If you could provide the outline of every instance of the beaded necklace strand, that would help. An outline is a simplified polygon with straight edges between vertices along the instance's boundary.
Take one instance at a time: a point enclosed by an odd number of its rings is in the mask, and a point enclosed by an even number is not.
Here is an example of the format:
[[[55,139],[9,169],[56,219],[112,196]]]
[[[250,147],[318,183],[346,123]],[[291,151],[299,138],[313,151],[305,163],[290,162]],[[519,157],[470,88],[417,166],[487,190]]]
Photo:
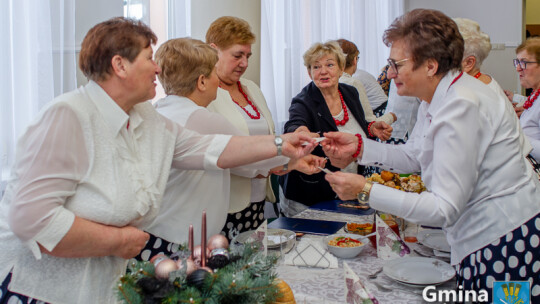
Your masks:
[[[343,120],[338,120],[335,118],[333,118],[337,126],[343,126],[348,122],[349,118],[348,111],[345,104],[343,97],[340,91],[338,89],[338,91],[340,98],[341,104],[344,114]]]
[[[540,89],[537,89],[535,92],[528,97],[523,106],[524,109],[527,109],[531,107],[534,103],[538,97],[540,93]]]
[[[251,114],[246,108],[247,107],[242,107],[238,102],[231,98],[250,118],[256,120],[260,119],[261,115],[259,111],[248,97],[246,93],[242,89],[240,81],[237,81],[238,88],[240,92],[244,97],[249,105],[251,106],[255,113],[255,115]],[[221,87],[221,85],[218,86]]]

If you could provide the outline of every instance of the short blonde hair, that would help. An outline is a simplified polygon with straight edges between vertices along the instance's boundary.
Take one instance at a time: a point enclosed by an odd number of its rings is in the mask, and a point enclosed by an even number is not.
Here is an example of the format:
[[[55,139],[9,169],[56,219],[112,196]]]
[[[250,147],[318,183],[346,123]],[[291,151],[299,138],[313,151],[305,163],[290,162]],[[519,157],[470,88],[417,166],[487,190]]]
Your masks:
[[[193,92],[196,88],[199,76],[202,75],[209,77],[213,70],[218,60],[217,51],[207,44],[199,40],[190,38],[179,38],[169,40],[162,44],[157,51],[155,57],[156,63],[161,67],[162,71],[158,76],[166,94],[171,95],[187,96]]]
[[[213,43],[221,49],[226,49],[235,44],[245,45],[246,44],[253,44],[256,39],[255,35],[251,30],[251,28],[248,22],[240,18],[229,16],[225,16],[217,19],[211,24],[206,34],[206,42],[210,44]]]
[[[463,58],[474,56],[476,59],[476,68],[480,68],[482,64],[485,59],[489,54],[491,49],[490,36],[480,30],[480,26],[477,22],[470,19],[462,18],[452,18],[456,23],[465,43],[464,47],[464,51]]]
[[[314,44],[304,53],[303,57],[304,61],[304,65],[310,70],[312,64],[317,60],[321,58],[326,55],[334,55],[339,67],[343,71],[345,67],[345,55],[339,44],[335,41],[329,41],[325,43],[318,43],[320,42]]]

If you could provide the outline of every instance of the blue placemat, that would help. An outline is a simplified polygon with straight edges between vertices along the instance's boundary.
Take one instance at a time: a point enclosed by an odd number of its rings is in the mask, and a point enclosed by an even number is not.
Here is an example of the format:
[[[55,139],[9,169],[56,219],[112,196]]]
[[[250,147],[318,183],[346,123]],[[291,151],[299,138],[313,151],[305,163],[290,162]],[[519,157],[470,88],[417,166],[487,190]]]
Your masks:
[[[311,234],[326,235],[334,234],[340,229],[345,226],[346,222],[330,221],[296,218],[280,217],[270,223],[267,227],[273,229],[283,229],[290,230],[295,232],[299,232]]]
[[[351,201],[334,200],[328,201],[320,202],[314,205],[310,206],[310,209],[320,210],[325,211],[341,213],[357,215],[368,215],[372,214],[376,211],[373,208],[365,209],[356,208],[361,205],[355,201]]]

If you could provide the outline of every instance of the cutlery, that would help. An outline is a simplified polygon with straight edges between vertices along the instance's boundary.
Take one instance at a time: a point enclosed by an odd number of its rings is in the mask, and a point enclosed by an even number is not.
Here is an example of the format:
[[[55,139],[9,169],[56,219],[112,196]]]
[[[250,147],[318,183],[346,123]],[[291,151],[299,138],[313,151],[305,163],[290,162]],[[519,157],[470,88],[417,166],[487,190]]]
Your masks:
[[[433,258],[438,259],[444,261],[448,261],[449,258],[444,257],[435,255],[429,255],[421,252],[415,249],[413,249],[413,253],[414,252],[420,256],[429,258]]]
[[[372,274],[368,275],[368,278],[371,279],[376,279],[379,273],[381,273],[383,271],[383,267],[381,267],[381,268]]]

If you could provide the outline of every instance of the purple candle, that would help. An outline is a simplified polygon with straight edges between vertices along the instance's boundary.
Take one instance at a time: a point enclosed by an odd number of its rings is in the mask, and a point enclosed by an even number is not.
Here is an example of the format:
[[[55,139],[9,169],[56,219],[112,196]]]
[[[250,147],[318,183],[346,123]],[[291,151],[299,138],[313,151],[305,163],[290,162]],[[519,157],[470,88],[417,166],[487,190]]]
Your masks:
[[[207,248],[206,240],[207,242],[206,233],[206,209],[204,209],[202,215],[202,220],[201,239],[201,267],[205,267],[206,265],[206,246]]]
[[[193,226],[191,223],[189,226],[188,247],[189,251],[190,249],[190,259],[194,260],[193,259],[193,255],[194,245],[193,240],[194,242],[193,235]]]

